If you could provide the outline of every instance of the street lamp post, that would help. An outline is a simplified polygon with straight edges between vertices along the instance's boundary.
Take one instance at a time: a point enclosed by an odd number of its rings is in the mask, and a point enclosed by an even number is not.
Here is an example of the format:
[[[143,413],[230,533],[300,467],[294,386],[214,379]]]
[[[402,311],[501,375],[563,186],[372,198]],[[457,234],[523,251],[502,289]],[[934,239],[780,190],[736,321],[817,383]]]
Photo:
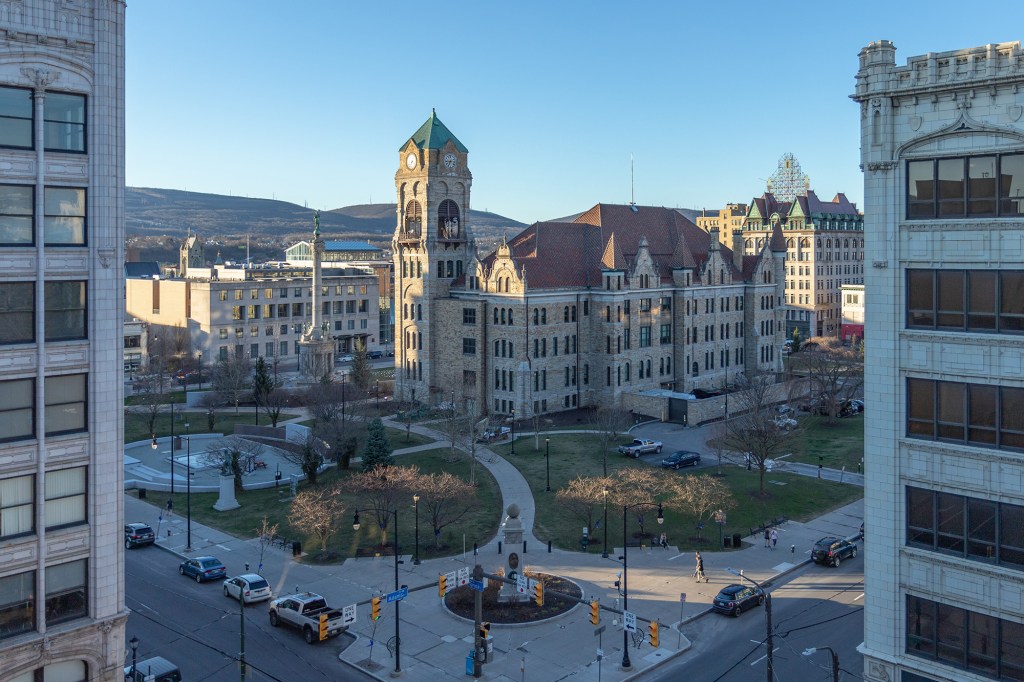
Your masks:
[[[364,508],[364,511],[370,511],[378,513],[383,513],[394,516],[395,523],[394,534],[394,577],[395,591],[400,590],[399,579],[399,552],[398,529],[398,509],[390,510],[375,508]],[[399,677],[402,673],[400,662],[400,605],[401,599],[394,601],[395,607],[395,668],[392,676]],[[353,529],[357,531],[360,527],[359,514],[358,509],[354,512]]]
[[[545,454],[546,462],[546,492],[550,492],[550,437],[545,437],[546,450]]]
[[[603,547],[602,558],[609,558],[608,549],[608,497],[609,491],[606,487],[602,490],[604,502],[604,516],[603,520],[604,530]]]
[[[132,654],[131,681],[135,682],[136,678],[137,654],[137,650],[140,642],[138,638],[133,635],[129,642],[131,648]]]
[[[514,405],[511,409],[511,447],[510,454],[515,456],[515,451],[514,447],[515,441],[515,410]]]
[[[190,438],[189,425],[186,421],[184,425],[186,430],[186,444],[187,448],[186,459],[186,471],[187,493],[186,499],[187,521],[187,534],[186,551],[189,552],[192,550],[191,539],[191,471],[190,448]]]
[[[629,510],[637,507],[658,505],[657,520],[659,525],[664,523],[663,509],[661,503],[651,502],[640,502],[630,505],[623,505],[623,554],[621,558],[623,563],[622,582],[623,610],[624,614],[628,609],[628,550],[627,527],[627,516]],[[623,670],[630,670],[632,666],[629,656],[629,649],[628,632],[625,628],[625,615],[623,621],[623,656],[621,666]]]
[[[419,550],[418,529],[418,504],[420,497],[418,494],[414,494],[413,499],[414,503],[415,523],[414,525],[415,529],[415,549],[413,565],[420,565],[420,562],[418,554]],[[397,523],[396,525],[396,533],[397,531]]]
[[[831,666],[833,682],[839,682],[840,678],[840,672],[838,656],[836,652],[830,647],[826,646],[820,647],[811,647],[806,649],[801,653],[805,656],[809,656],[820,650],[825,650],[829,652],[831,660]]]
[[[723,535],[724,524],[726,523],[727,515],[725,511],[721,509],[714,511],[714,520],[719,525],[720,533],[719,549],[722,549],[724,544]]]
[[[379,379],[375,381],[375,405],[377,416],[379,416]]]
[[[202,377],[203,367],[202,360],[203,354],[201,351],[197,351],[198,367],[198,373],[199,385],[198,390],[202,391]]]
[[[765,597],[766,631],[766,638],[767,652],[766,656],[767,666],[767,682],[774,682],[773,649],[773,635],[771,613],[771,595],[760,583],[743,574],[743,572],[727,567],[726,571],[744,579],[761,589]]]

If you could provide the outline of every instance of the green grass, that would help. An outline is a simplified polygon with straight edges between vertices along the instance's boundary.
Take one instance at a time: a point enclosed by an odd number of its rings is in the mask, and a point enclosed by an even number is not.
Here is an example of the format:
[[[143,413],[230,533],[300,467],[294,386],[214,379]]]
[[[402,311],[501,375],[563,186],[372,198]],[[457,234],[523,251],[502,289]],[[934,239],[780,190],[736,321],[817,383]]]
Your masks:
[[[532,438],[516,441],[516,456],[511,456],[509,445],[494,447],[520,470],[531,486],[537,509],[534,532],[538,538],[565,549],[578,550],[582,527],[580,520],[567,514],[555,503],[555,492],[577,476],[602,476],[603,470],[597,435],[551,435],[551,492],[545,492],[546,476],[543,438],[540,451],[535,450]],[[782,516],[795,520],[804,521],[849,503],[863,496],[860,488],[792,474],[778,473],[766,474],[765,496],[759,494],[758,472],[726,465],[722,478],[731,489],[737,506],[728,512],[724,533],[747,536],[750,528]],[[665,510],[665,524],[659,528],[654,522],[655,514],[651,509],[645,529],[649,533],[666,532],[671,544],[687,549],[701,547],[694,540],[696,530],[693,518],[673,510]],[[609,508],[608,542],[612,546],[622,546],[622,509]],[[608,455],[609,474],[621,468],[648,465],[610,451]],[[589,552],[601,552],[604,529],[591,529]],[[714,522],[705,522],[703,537],[717,543],[718,530]],[[665,476],[695,475],[692,470],[684,472],[658,470]],[[635,518],[630,515],[630,536],[637,530]],[[701,471],[700,475],[713,475],[714,469]],[[776,486],[771,480],[786,484]]]
[[[233,433],[235,423],[255,424],[255,416],[252,410],[241,410],[237,416],[232,412],[217,412],[213,431],[208,428],[207,415],[205,411],[191,411],[187,412],[175,411],[175,435],[183,435],[185,431],[184,423],[188,422],[190,433],[196,434],[216,432]],[[149,415],[129,411],[125,416],[125,442],[129,443],[149,439],[152,435],[149,428]],[[162,412],[156,415],[155,432],[158,437],[169,436],[171,427],[171,412]],[[259,425],[270,426],[270,421],[262,411],[259,416]],[[298,415],[282,413],[278,421],[280,423]]]
[[[838,419],[834,425],[826,424],[826,417],[812,416],[800,417],[801,428],[794,432],[792,451],[794,455],[787,460],[817,465],[821,456],[821,462],[825,467],[839,469],[845,466],[847,471],[856,472],[864,456],[864,415],[860,414]]]
[[[438,442],[434,439],[414,432],[410,432],[407,439],[407,434],[405,428],[399,428],[385,427],[385,432],[393,449],[400,449]]]
[[[219,512],[213,509],[217,493],[196,493],[192,495],[192,520],[241,538],[253,538],[264,514],[271,523],[279,523],[279,535],[290,540],[299,539],[305,551],[310,552],[314,549],[310,541],[292,528],[287,521],[289,509],[287,484],[277,488],[242,492],[237,498],[242,507],[226,512]],[[421,512],[420,522],[420,559],[459,554],[463,549],[463,534],[469,549],[475,541],[483,545],[495,535],[501,519],[501,496],[497,483],[482,465],[477,465],[477,498],[481,506],[459,522],[444,529],[441,536],[442,548],[436,548],[429,522]],[[342,496],[346,503],[346,511],[338,532],[329,543],[328,551],[336,554],[337,560],[354,557],[357,548],[371,549],[379,542],[380,534],[370,514],[361,515],[362,524],[359,531],[353,530],[351,521],[355,507],[352,497]],[[399,466],[417,465],[423,473],[449,472],[465,480],[469,480],[469,463],[464,457],[453,463],[446,461],[447,449],[401,456],[398,460]],[[401,553],[412,553],[414,549],[415,518],[410,497],[409,506],[399,509],[399,539]],[[317,485],[332,485],[350,475],[352,471],[342,471],[332,468],[318,479]],[[186,508],[186,495],[177,494],[173,496],[175,512],[184,516]],[[152,502],[161,506],[167,500],[162,494],[151,493]]]

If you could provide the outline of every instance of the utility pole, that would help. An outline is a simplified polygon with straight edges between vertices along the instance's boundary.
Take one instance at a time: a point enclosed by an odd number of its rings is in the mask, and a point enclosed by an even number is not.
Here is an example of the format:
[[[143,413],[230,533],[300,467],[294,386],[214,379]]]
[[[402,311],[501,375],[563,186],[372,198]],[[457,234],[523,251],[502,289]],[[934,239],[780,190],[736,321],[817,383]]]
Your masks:
[[[240,682],[245,682],[247,671],[245,656],[245,645],[244,622],[245,611],[244,594],[244,589],[238,585],[239,591],[240,617],[240,653],[239,657],[240,669]]]
[[[486,642],[481,638],[482,622],[482,602],[483,592],[474,590],[475,601],[474,606],[474,625],[475,631],[474,644],[474,669],[473,674],[474,678],[480,678],[482,675],[482,664],[483,660],[486,655]],[[482,582],[484,577],[484,572],[481,564],[476,564],[473,571],[473,580]]]

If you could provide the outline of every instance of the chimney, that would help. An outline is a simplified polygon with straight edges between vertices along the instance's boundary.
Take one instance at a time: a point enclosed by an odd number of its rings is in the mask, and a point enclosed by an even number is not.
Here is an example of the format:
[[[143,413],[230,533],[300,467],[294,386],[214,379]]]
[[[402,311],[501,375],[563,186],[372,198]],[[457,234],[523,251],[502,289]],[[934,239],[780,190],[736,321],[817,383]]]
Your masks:
[[[710,230],[710,234],[711,238],[709,246],[709,251],[718,251],[720,248],[720,230],[716,227],[712,227]]]
[[[739,230],[734,230],[732,234],[732,241],[733,263],[735,268],[741,272],[743,268],[743,241],[742,232]]]

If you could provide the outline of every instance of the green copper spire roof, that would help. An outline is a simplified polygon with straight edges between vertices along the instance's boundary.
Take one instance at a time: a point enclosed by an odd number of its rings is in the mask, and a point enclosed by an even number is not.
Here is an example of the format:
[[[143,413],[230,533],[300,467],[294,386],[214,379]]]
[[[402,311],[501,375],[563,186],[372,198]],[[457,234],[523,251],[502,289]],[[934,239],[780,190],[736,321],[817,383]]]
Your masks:
[[[462,144],[440,120],[436,115],[436,110],[432,110],[432,114],[427,120],[410,138],[420,149],[440,149],[450,140],[461,153],[468,153],[468,149]]]

